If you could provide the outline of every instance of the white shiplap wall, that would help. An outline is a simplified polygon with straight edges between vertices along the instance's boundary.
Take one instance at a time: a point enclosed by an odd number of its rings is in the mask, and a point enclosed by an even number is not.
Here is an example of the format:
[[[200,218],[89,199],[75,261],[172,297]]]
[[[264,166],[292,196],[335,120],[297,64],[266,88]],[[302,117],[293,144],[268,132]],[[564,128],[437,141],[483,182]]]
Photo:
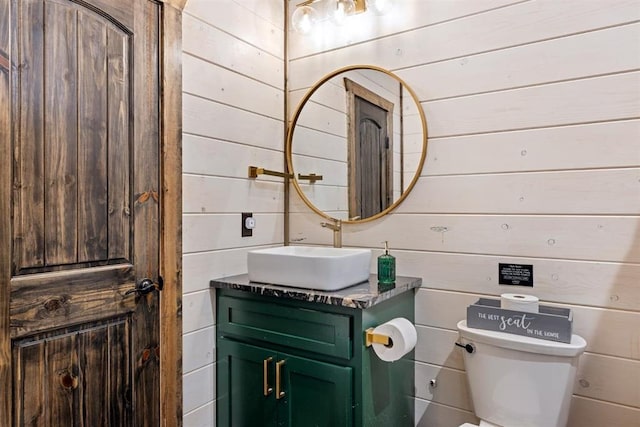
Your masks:
[[[416,352],[417,423],[421,426],[449,427],[474,421],[460,350],[454,348],[456,322],[465,317],[466,306],[481,296],[496,296],[508,290],[497,284],[498,262],[534,264],[535,288],[518,290],[537,295],[546,304],[559,304],[574,310],[574,331],[588,340],[587,350],[581,360],[572,405],[569,427],[631,427],[640,425],[640,1],[611,0],[398,0],[392,13],[385,16],[358,15],[339,31],[326,22],[318,31],[306,36],[290,32],[289,77],[291,99],[296,99],[324,75],[337,68],[353,64],[374,64],[394,71],[417,92],[428,121],[429,147],[425,168],[413,192],[395,212],[376,222],[344,226],[343,244],[379,248],[381,240],[389,240],[396,253],[398,274],[423,277],[423,287],[417,294],[416,313],[419,340]],[[311,244],[331,244],[331,233],[319,226],[320,219],[291,194],[291,239]],[[430,390],[428,381],[437,377],[438,387]],[[300,1],[290,0],[290,10]]]
[[[215,297],[209,289],[209,280],[246,272],[246,251],[255,247],[283,243],[283,225],[284,189],[281,179],[248,180],[247,167],[253,165],[278,170],[284,168],[284,38],[283,27],[284,3],[280,1],[230,0],[189,0],[183,15],[183,253],[183,316],[184,426],[189,427],[210,427],[215,425]],[[241,212],[253,212],[257,224],[253,237],[241,238]]]

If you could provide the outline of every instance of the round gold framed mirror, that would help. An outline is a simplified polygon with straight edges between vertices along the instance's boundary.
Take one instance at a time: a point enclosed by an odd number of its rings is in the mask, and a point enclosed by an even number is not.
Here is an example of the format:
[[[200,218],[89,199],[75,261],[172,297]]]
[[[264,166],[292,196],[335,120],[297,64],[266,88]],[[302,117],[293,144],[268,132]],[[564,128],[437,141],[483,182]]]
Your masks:
[[[286,152],[289,171],[293,176],[294,187],[306,205],[323,217],[348,223],[371,221],[384,215],[396,208],[407,196],[416,183],[422,171],[427,151],[427,124],[423,110],[415,93],[404,81],[390,71],[371,65],[355,65],[339,69],[325,76],[312,87],[301,100],[296,110],[287,135]]]

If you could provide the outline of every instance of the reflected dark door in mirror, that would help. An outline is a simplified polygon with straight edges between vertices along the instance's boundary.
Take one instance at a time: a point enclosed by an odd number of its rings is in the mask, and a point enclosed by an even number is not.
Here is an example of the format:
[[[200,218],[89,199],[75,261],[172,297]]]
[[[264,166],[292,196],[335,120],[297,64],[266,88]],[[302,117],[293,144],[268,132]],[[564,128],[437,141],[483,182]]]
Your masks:
[[[378,214],[391,205],[393,197],[392,149],[387,127],[389,111],[356,96],[355,115],[356,113],[355,153],[354,170],[356,186],[353,190],[355,194],[350,197],[350,217],[366,218]]]

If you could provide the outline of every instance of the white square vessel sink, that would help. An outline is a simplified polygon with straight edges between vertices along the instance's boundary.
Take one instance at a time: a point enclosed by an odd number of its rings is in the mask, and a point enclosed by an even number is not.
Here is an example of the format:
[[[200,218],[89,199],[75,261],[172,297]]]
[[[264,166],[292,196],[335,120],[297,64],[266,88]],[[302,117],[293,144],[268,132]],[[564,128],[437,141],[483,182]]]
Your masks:
[[[332,291],[348,287],[368,280],[370,273],[371,250],[365,249],[296,246],[279,247],[249,251],[247,257],[249,281],[325,291]]]

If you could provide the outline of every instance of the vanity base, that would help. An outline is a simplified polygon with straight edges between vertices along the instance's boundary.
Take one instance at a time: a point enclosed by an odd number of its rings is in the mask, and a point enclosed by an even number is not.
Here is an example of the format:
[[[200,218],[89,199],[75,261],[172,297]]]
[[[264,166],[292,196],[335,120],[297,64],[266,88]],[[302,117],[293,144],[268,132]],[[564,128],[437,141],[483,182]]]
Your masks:
[[[365,331],[397,317],[404,317],[414,323],[414,288],[363,309],[261,295],[251,292],[217,288],[216,292],[217,316],[217,427],[257,426],[325,426],[329,427],[390,426],[414,426],[414,351],[394,363],[379,360],[372,347],[365,347]]]

